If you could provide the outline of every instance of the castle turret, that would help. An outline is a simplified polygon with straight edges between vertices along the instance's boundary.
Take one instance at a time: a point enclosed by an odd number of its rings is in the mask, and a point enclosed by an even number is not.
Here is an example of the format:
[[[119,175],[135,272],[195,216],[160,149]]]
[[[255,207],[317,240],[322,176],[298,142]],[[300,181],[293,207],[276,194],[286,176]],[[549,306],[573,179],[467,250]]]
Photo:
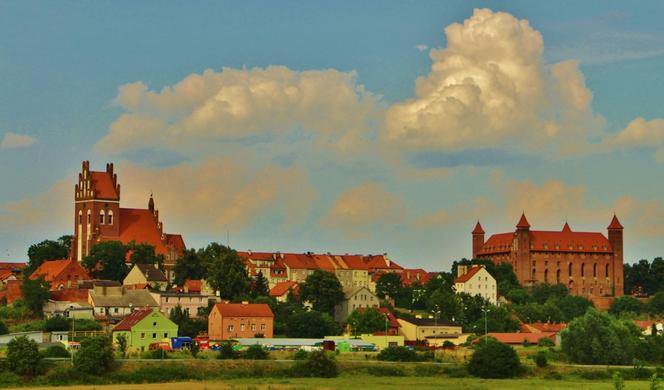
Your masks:
[[[484,238],[485,232],[482,227],[479,221],[478,221],[472,233],[472,258],[474,259],[478,258],[478,254],[480,253],[483,246],[485,242]]]
[[[531,285],[535,283],[537,274],[536,267],[531,267],[530,260],[530,226],[524,212],[522,215],[516,226],[516,230],[514,234],[514,247],[513,249],[515,257],[515,272],[520,280],[526,280]]]
[[[618,296],[622,296],[624,291],[623,268],[623,227],[615,214],[610,224],[607,228],[609,242],[613,250],[612,273],[611,277],[613,288],[613,295]]]

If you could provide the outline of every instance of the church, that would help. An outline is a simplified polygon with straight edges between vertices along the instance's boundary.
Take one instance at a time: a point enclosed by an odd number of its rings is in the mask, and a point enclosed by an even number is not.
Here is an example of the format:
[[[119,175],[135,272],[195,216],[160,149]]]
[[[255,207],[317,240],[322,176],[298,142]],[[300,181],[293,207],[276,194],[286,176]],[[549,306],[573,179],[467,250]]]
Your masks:
[[[598,306],[605,306],[614,297],[623,295],[623,227],[615,215],[607,228],[607,236],[599,232],[581,232],[573,231],[567,222],[560,231],[532,230],[526,217],[523,213],[514,232],[493,234],[485,242],[485,233],[479,221],[472,232],[472,251],[474,259],[488,259],[498,264],[507,262],[511,264],[519,282],[524,286],[532,286],[538,283],[563,284],[567,286],[570,294],[583,296],[589,298]]]
[[[154,246],[156,254],[164,255],[164,266],[167,277],[172,280],[172,273],[177,259],[181,257],[186,248],[182,235],[164,233],[162,223],[159,218],[159,212],[155,207],[154,198],[150,195],[147,209],[125,208],[120,207],[120,186],[112,163],[107,163],[105,171],[91,171],[89,161],[83,161],[81,172],[78,176],[78,181],[74,189],[74,237],[72,241],[71,258],[81,262],[95,244],[105,241],[119,241],[126,245],[133,241],[138,244],[144,243]]]

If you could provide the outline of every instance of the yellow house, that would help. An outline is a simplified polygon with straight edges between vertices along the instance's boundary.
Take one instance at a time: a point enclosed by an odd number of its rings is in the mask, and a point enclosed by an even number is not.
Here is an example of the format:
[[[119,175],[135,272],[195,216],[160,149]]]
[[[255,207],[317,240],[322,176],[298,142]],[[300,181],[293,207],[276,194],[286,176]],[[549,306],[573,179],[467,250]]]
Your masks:
[[[464,337],[461,326],[443,323],[432,319],[423,319],[419,318],[413,319],[408,319],[398,318],[398,321],[401,326],[399,330],[400,335],[403,335],[406,341],[425,341],[431,345],[442,345],[446,340],[458,344],[464,342],[467,335]]]
[[[144,264],[135,264],[123,281],[123,285],[128,286],[149,286],[154,289],[160,290],[164,290],[168,284],[168,280],[163,272],[156,265]]]

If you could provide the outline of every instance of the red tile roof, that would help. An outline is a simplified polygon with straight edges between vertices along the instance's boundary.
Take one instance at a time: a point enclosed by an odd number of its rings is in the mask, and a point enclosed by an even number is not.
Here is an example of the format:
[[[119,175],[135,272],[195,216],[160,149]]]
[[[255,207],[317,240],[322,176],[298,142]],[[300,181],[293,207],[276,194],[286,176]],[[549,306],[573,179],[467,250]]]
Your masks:
[[[0,262],[0,270],[14,270],[12,269],[20,270],[24,269],[26,267],[26,263],[18,262]]]
[[[62,260],[56,260],[46,261],[39,266],[29,277],[32,281],[43,274],[44,280],[50,282],[54,280],[70,266],[76,267],[79,274],[84,274],[85,276],[81,280],[91,279],[90,278],[80,264],[75,260],[64,259]]]
[[[611,245],[607,238],[601,233],[597,232],[573,232],[567,224],[563,231],[529,231],[530,242],[532,251],[567,252],[611,253],[613,250]],[[481,249],[480,254],[507,253],[511,251],[512,243],[515,233],[499,233],[491,236]]]
[[[619,221],[615,214],[614,214],[613,218],[609,226],[608,225],[608,229],[616,230],[620,229],[621,231],[623,228],[623,227]]]
[[[566,328],[567,325],[564,323],[547,323],[538,322],[534,323],[525,323],[521,325],[522,332],[537,333],[558,333]]]
[[[485,232],[482,227],[479,221],[478,221],[473,231],[472,230],[472,234],[484,234]]]
[[[98,199],[115,200],[119,200],[119,195],[116,190],[116,188],[113,184],[113,180],[111,174],[107,172],[91,171],[90,174],[91,186],[95,191],[95,198]]]
[[[269,296],[274,297],[280,297],[288,293],[289,290],[291,289],[296,296],[299,289],[297,283],[292,281],[284,281],[276,283],[274,287],[269,291]]]
[[[398,322],[397,318],[388,308],[384,307],[380,307],[375,310],[378,310],[381,314],[386,314],[389,322],[389,327],[392,328],[397,328],[401,327],[400,323]]]
[[[416,282],[417,282],[421,285],[425,285],[431,279],[438,274],[433,272],[428,272],[422,269],[404,269],[400,274],[401,279],[403,286],[409,286]]]
[[[500,342],[507,344],[522,344],[525,340],[531,344],[537,344],[540,339],[544,338],[548,338],[555,342],[555,333],[551,332],[543,332],[541,333],[488,333],[488,336],[492,337],[496,339]]]
[[[120,208],[119,229],[119,237],[104,236],[102,239],[106,241],[118,240],[125,244],[134,241],[139,244],[144,243],[154,246],[156,254],[166,255],[169,253],[168,244],[172,244],[175,250],[180,252],[186,248],[181,236],[173,234],[168,235],[164,235],[164,241],[159,231],[157,218],[147,209],[142,209]]]
[[[530,228],[530,224],[528,222],[526,218],[525,213],[522,213],[522,215],[516,226],[517,228],[524,229]]]
[[[134,311],[126,317],[117,325],[113,329],[113,331],[131,331],[132,328],[142,320],[149,315],[154,311],[151,309],[140,309]]]
[[[218,310],[223,317],[269,317],[273,318],[274,316],[270,308],[267,304],[241,304],[221,303],[217,303],[213,308]]]
[[[187,292],[200,292],[202,289],[202,284],[201,280],[186,280],[183,287]]]
[[[358,255],[342,255],[306,253],[283,253],[277,252],[273,253],[259,252],[238,252],[238,255],[245,260],[258,261],[273,261],[273,266],[282,267],[286,266],[292,269],[305,269],[310,270],[321,269],[329,272],[333,272],[337,269],[353,269],[373,271],[382,270],[402,270],[403,268],[383,255],[370,255],[366,256]]]
[[[10,270],[4,270],[0,269],[0,281],[2,281],[6,280],[12,276],[15,276],[14,272]]]
[[[87,302],[88,298],[88,289],[68,288],[70,289],[66,289],[51,291],[50,299],[55,301],[72,302]]]
[[[479,266],[474,266],[469,269],[468,269],[466,273],[456,278],[454,282],[457,283],[464,283],[468,281],[469,280],[482,269],[485,267]]]

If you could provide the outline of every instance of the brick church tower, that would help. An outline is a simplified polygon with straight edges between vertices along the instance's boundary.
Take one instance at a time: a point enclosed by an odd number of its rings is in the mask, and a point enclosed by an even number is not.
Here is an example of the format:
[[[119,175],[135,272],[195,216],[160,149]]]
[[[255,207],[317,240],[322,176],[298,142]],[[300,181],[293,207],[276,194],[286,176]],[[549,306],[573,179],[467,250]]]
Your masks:
[[[105,171],[91,171],[89,161],[84,161],[74,189],[75,210],[74,215],[74,237],[71,250],[71,258],[80,261],[89,254],[92,247],[99,242],[110,241],[119,241],[126,245],[132,242],[139,244],[147,244],[153,246],[156,254],[164,256],[164,266],[167,277],[172,278],[172,272],[176,262],[182,255],[186,248],[182,235],[165,233],[152,195],[150,195],[147,209],[129,208],[120,208],[120,186],[112,163],[107,163]]]
[[[120,186],[117,182],[117,176],[114,172],[114,167],[112,163],[107,164],[105,172],[91,172],[89,161],[84,161],[78,178],[78,182],[75,186],[74,238],[72,246],[72,258],[80,261],[89,254],[91,248],[100,236],[104,236],[119,237],[120,215]]]
[[[619,221],[615,214],[610,224],[607,228],[608,234],[608,239],[613,249],[613,260],[612,264],[614,279],[614,295],[622,295],[624,288],[624,281],[622,276],[624,275],[623,266],[623,227]]]

